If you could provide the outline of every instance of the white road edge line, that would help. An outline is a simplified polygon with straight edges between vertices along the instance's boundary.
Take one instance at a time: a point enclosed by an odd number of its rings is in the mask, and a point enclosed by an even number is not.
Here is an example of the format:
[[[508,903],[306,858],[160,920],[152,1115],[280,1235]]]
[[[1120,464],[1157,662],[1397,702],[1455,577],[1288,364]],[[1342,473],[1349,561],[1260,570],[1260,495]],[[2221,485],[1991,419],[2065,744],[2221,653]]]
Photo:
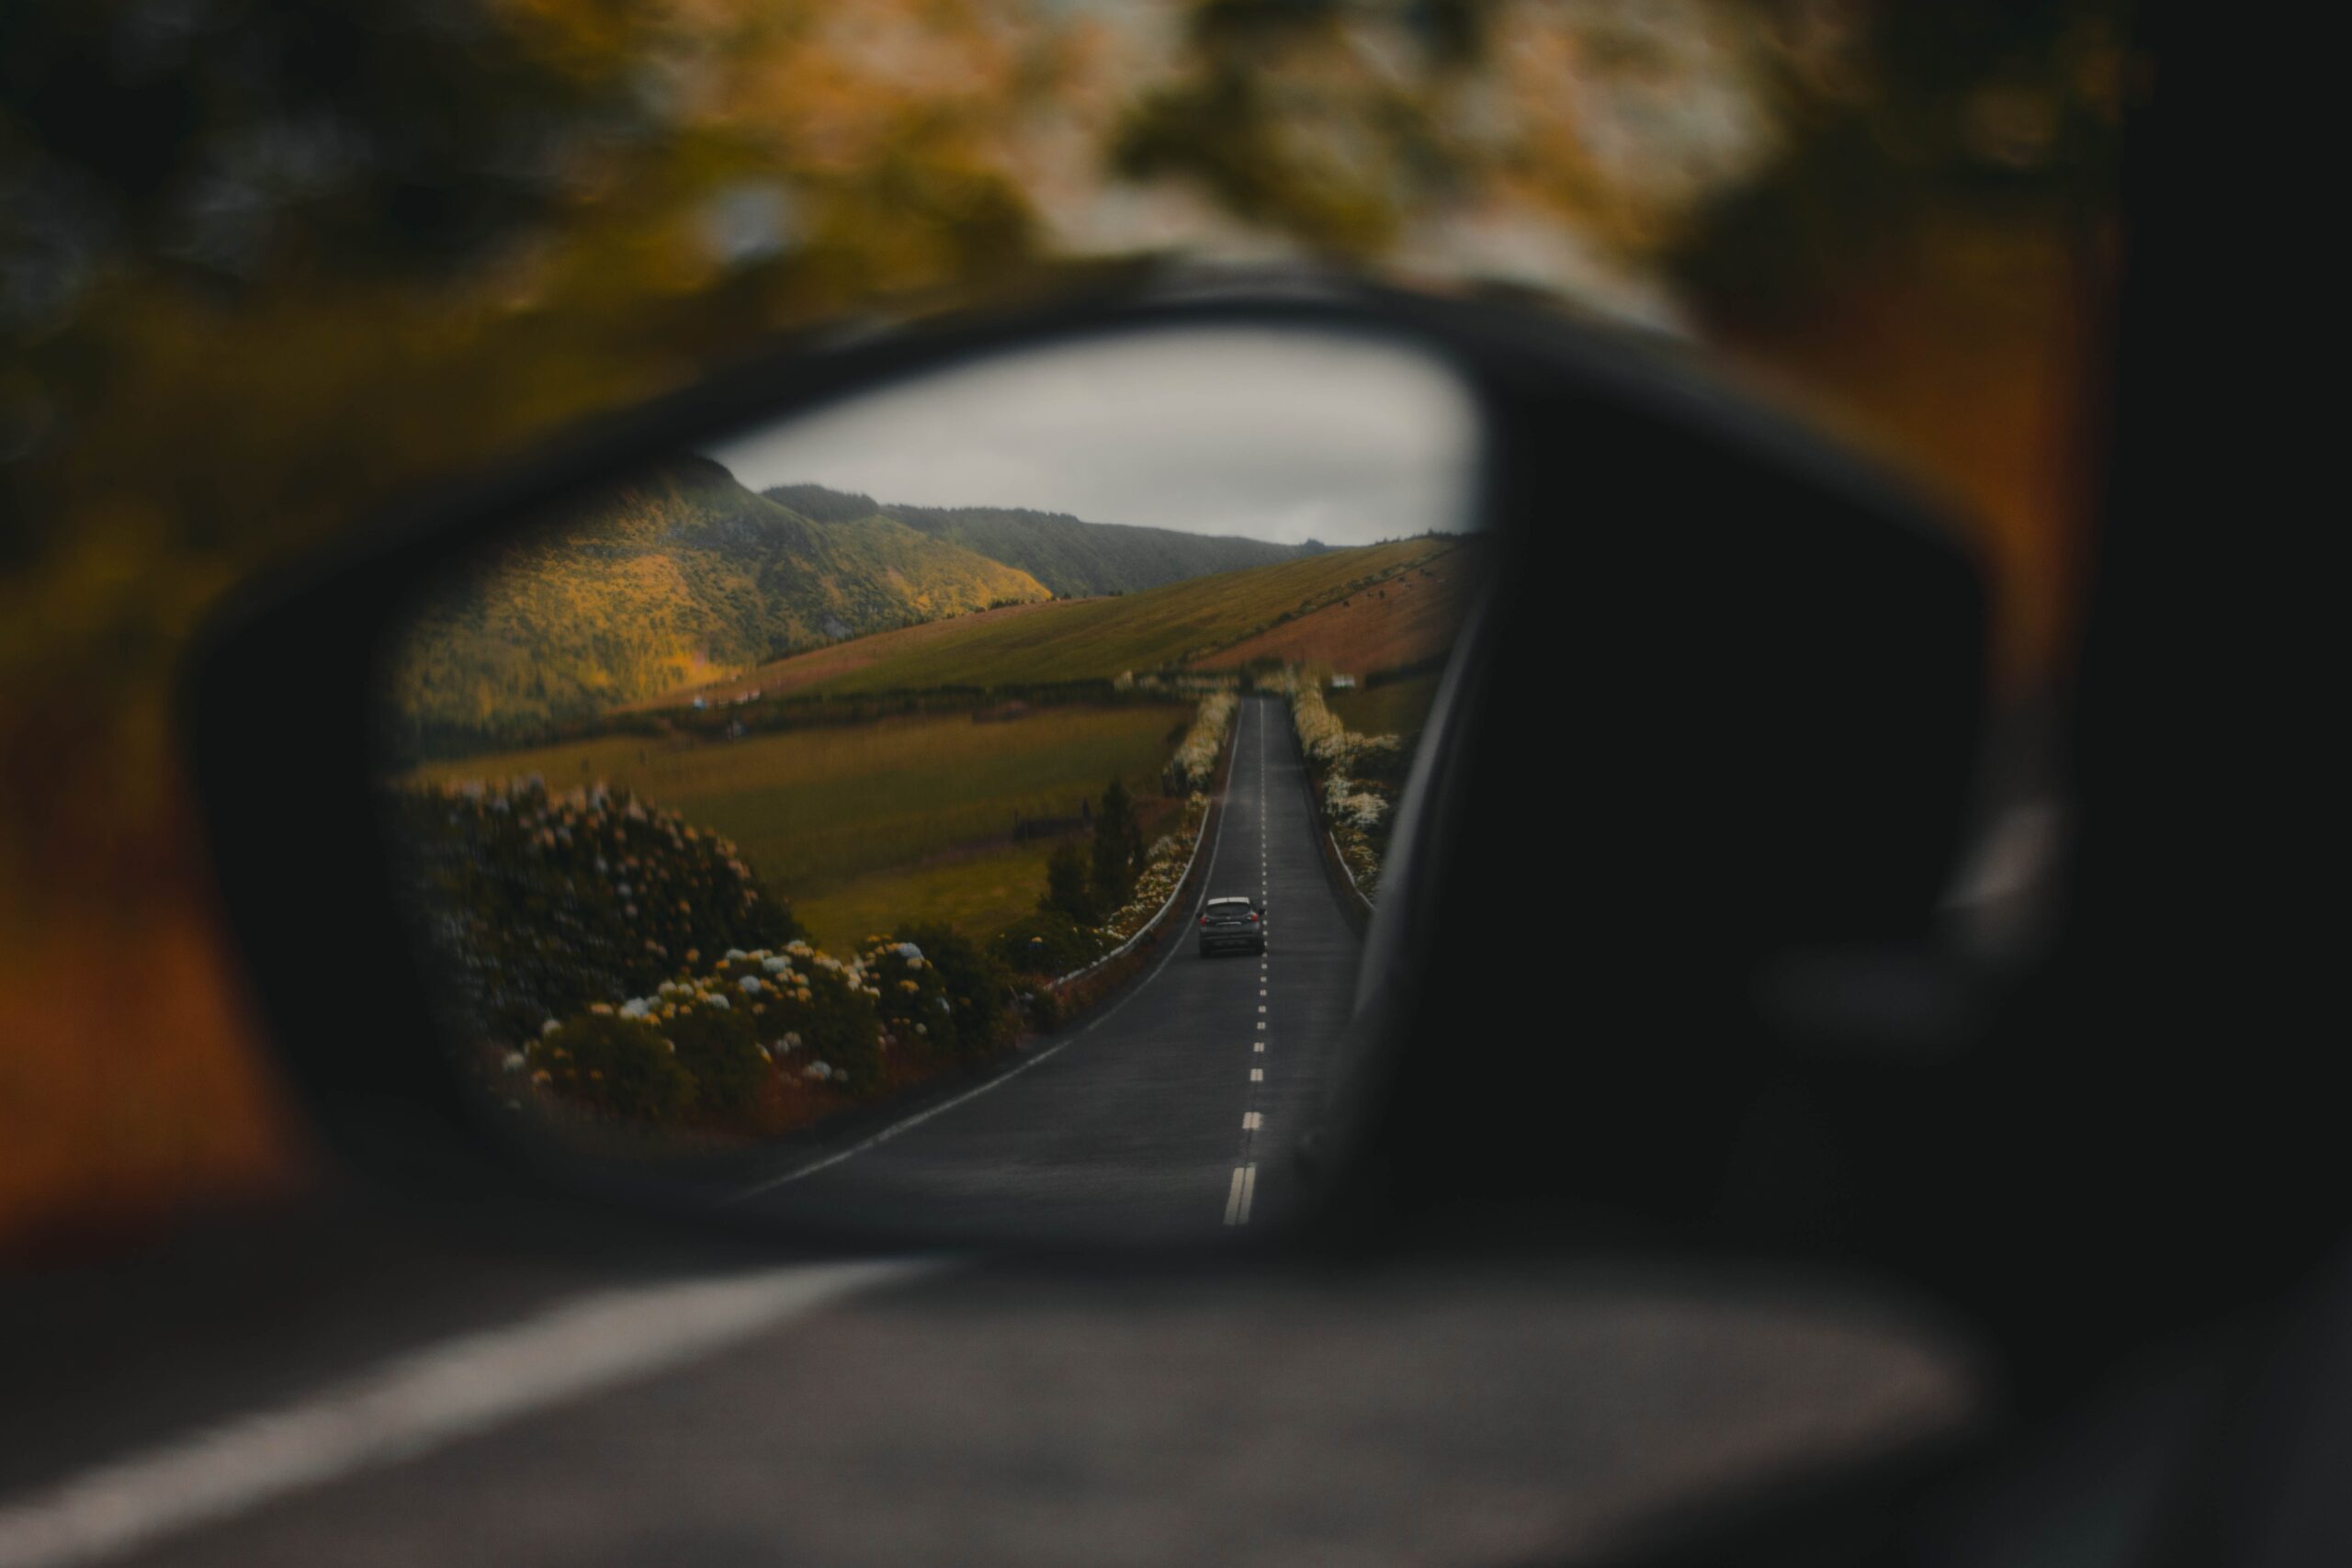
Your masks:
[[[288,1404],[231,1419],[0,1503],[0,1568],[62,1568],[116,1558],[199,1525],[232,1517],[287,1495],[428,1451],[544,1408],[639,1379],[734,1344],[855,1292],[943,1267],[938,1261],[915,1259],[806,1265],[605,1292],[572,1298],[523,1322],[461,1336],[406,1354],[355,1380]]]

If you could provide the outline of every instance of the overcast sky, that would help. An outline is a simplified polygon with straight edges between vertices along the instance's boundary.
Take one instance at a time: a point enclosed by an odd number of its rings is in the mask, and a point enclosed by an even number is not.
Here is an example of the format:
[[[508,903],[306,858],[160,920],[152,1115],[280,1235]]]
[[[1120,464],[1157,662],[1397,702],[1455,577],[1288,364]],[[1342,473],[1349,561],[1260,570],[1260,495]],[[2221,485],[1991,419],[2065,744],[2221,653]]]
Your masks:
[[[1476,416],[1464,387],[1442,364],[1391,344],[1299,331],[1173,328],[994,358],[887,390],[714,447],[708,453],[752,490],[804,480],[866,493],[884,502],[1013,506],[1071,513],[1091,522],[1140,525],[1295,543],[1354,544],[1441,529],[1465,529],[1477,446]]]

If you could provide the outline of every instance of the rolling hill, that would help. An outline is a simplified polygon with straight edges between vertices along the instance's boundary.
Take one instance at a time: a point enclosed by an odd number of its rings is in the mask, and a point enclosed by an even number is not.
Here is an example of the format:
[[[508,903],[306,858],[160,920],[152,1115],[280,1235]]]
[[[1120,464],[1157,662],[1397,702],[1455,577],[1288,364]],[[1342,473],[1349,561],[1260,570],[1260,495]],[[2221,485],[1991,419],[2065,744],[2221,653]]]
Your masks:
[[[849,694],[958,686],[991,688],[1103,678],[1186,665],[1221,668],[1240,660],[1221,656],[1265,639],[1270,656],[1285,656],[1273,643],[1285,627],[1314,627],[1297,653],[1310,656],[1325,642],[1374,668],[1408,663],[1444,645],[1426,646],[1437,623],[1421,610],[1459,603],[1443,586],[1467,575],[1476,544],[1442,536],[1325,551],[1273,565],[1200,577],[1127,595],[1046,604],[908,628],[768,664],[726,684],[738,694],[757,686],[764,694]],[[1382,623],[1397,629],[1393,649],[1376,635]],[[664,702],[690,701],[695,690],[669,694]]]
[[[1069,601],[1036,601],[995,608],[953,618],[928,622],[854,638],[710,681],[673,688],[618,705],[616,712],[684,706],[699,699],[713,706],[760,697],[782,697],[810,691],[846,673],[900,657],[914,649],[969,631],[973,626],[1023,615],[1056,613],[1068,607]]]
[[[394,663],[395,736],[408,746],[428,750],[517,737],[687,682],[871,632],[999,604],[1046,600],[1050,592],[1032,575],[887,517],[815,518],[746,490],[716,462],[684,457],[662,465],[516,544],[422,610]]]
[[[1322,545],[1284,545],[1234,536],[1199,535],[1161,528],[1087,522],[1068,514],[1014,508],[922,506],[877,502],[869,496],[808,484],[769,488],[763,495],[808,517],[845,522],[877,515],[1026,572],[1060,597],[1072,598],[1135,592],[1186,579],[1296,559],[1323,550]]]
[[[1264,658],[1359,674],[1420,663],[1446,652],[1461,630],[1477,579],[1476,545],[1447,559],[1430,558],[1373,586],[1245,638],[1196,663],[1203,669],[1227,671]]]

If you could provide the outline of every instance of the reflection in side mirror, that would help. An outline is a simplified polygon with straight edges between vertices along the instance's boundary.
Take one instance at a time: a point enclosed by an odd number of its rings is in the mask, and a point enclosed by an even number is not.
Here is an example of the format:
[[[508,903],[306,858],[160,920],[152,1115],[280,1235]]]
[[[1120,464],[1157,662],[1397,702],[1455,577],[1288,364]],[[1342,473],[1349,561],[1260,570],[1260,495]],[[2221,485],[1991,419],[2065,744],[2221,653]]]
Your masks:
[[[526,520],[416,604],[391,660],[379,728],[396,873],[449,1042],[488,1112],[533,1146],[692,1182],[726,1201],[842,1224],[1003,1239],[1214,1237],[1279,1220],[1298,1199],[1292,1150],[1319,1103],[1356,980],[1360,923],[1343,901],[1374,899],[1399,793],[1488,548],[1471,530],[1480,431],[1456,374],[1420,352],[1362,335],[1224,328],[1134,333],[967,363],[674,456]],[[1287,912],[1278,936],[1265,912],[1278,886]]]

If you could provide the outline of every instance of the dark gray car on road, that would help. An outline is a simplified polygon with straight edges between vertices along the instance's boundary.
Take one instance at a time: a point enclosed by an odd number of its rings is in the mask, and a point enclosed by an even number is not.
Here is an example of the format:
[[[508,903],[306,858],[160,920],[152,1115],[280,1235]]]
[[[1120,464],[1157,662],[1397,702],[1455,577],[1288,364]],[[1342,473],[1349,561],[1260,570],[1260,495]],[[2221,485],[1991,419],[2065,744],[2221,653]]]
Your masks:
[[[1247,896],[1212,897],[1204,904],[1199,925],[1199,952],[1204,957],[1219,951],[1242,951],[1263,954],[1266,951],[1266,923],[1262,908]]]

